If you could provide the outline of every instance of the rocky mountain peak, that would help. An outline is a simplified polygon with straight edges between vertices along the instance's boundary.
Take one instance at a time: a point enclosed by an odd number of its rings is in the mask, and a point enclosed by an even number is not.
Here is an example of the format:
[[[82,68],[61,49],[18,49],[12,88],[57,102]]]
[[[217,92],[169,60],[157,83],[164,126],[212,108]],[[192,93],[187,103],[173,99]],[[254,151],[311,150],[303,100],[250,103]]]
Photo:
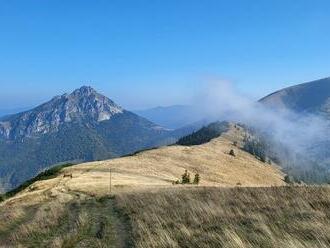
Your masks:
[[[89,96],[93,94],[97,94],[96,90],[89,86],[83,86],[78,89],[74,90],[71,94],[71,95],[80,96]]]
[[[115,115],[124,113],[124,109],[123,109],[108,98],[100,94],[90,86],[84,86],[75,90],[70,94],[66,94],[54,97],[53,99],[31,110],[7,117],[0,121],[0,138],[4,137],[8,139],[20,137],[30,137],[55,131],[57,131],[59,127],[65,123],[72,122],[95,123],[105,121],[110,119]]]

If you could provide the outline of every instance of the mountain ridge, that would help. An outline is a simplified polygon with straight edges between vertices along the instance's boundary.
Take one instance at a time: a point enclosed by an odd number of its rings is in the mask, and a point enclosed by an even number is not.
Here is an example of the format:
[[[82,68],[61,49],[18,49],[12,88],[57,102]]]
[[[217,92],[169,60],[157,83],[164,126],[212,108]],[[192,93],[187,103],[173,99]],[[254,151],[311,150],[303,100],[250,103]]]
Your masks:
[[[268,107],[275,109],[286,109],[294,112],[301,113],[309,113],[330,116],[330,77],[324,78],[287,87],[280,90],[274,92],[260,99],[259,102],[263,104]]]
[[[330,138],[329,134],[330,130],[330,77],[324,78],[292,86],[279,90],[260,99],[259,102],[271,110],[275,110],[273,114],[285,115],[285,123],[291,125],[290,130],[295,132],[288,132],[288,143],[292,153],[295,148],[300,147],[297,151],[300,155],[295,158],[288,159],[293,161],[294,166],[287,165],[289,171],[307,182],[312,183],[320,182],[325,183],[329,181],[330,161],[329,148],[330,150]],[[290,156],[285,156],[285,163]],[[296,136],[301,139],[295,140]],[[303,161],[300,160],[303,156]]]

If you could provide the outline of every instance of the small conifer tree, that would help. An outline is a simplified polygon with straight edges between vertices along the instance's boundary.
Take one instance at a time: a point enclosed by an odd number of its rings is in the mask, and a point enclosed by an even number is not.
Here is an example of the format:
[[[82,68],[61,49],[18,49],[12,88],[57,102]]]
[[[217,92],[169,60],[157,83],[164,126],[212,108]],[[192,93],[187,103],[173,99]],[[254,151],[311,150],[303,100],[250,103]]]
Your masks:
[[[234,150],[232,148],[229,153],[229,155],[234,156],[236,156]]]
[[[190,182],[190,175],[186,169],[185,172],[182,176],[182,184],[189,184]]]
[[[199,173],[196,173],[193,181],[194,184],[198,185],[200,181],[200,177]]]

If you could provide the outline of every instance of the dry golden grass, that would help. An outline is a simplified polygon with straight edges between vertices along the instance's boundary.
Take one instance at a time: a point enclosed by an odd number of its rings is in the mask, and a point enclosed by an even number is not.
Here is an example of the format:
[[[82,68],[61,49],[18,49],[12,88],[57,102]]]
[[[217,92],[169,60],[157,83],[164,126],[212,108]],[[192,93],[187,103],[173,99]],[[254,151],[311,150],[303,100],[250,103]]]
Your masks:
[[[221,247],[232,248],[236,247],[251,248],[279,247],[296,248],[330,247],[330,187],[288,187],[244,188],[191,187],[189,188],[164,189],[142,192],[138,194],[132,193],[121,194],[116,197],[119,205],[131,219],[133,228],[133,234],[136,247]]]
[[[199,173],[201,176],[201,185],[208,186],[234,186],[238,184],[245,186],[277,186],[284,185],[283,178],[283,174],[278,167],[269,165],[260,161],[254,157],[233,145],[233,141],[241,141],[243,137],[242,131],[232,127],[230,131],[206,144],[188,147],[184,146],[170,146],[138,153],[137,155],[131,156],[105,161],[81,164],[71,167],[65,169],[65,171],[73,173],[74,179],[67,185],[73,190],[82,190],[86,192],[92,191],[103,195],[108,190],[109,180],[109,168],[112,168],[112,181],[113,185],[146,186],[167,186],[179,178],[186,168],[192,173]],[[231,149],[235,149],[236,157],[231,156],[228,154]],[[102,189],[106,191],[98,191]]]
[[[41,201],[36,202],[32,200],[23,202],[17,201],[13,201],[5,203],[0,210],[0,218],[2,221],[0,224],[0,247],[126,247],[130,245],[130,236],[125,225],[126,219],[122,220],[114,208],[112,199],[108,197],[99,198],[93,197],[76,192],[57,192],[56,194],[45,198]]]

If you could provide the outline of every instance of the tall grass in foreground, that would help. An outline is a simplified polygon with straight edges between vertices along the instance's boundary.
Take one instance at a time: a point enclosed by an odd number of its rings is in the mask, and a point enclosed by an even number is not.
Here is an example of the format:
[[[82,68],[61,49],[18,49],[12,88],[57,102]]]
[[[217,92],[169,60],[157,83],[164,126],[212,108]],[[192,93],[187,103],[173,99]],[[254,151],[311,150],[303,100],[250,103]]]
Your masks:
[[[112,200],[108,198],[95,199],[91,198],[86,200],[76,200],[65,203],[56,200],[21,208],[14,209],[0,210],[0,214],[1,220],[6,220],[2,224],[0,221],[0,247],[52,247],[56,248],[61,247],[123,247],[130,242],[129,238],[120,234],[123,228],[112,206]]]
[[[177,187],[151,188],[118,193],[113,197],[106,196],[99,198],[72,191],[58,192],[56,196],[49,196],[47,191],[32,202],[26,201],[22,202],[8,201],[0,211],[0,247],[146,247],[222,247],[231,248],[235,247],[252,248],[256,247],[297,248],[330,247],[330,187],[287,187],[253,188]]]
[[[118,204],[130,217],[132,223],[134,240],[137,247],[252,247],[309,247],[330,247],[330,188],[324,187],[284,187],[262,188],[200,188],[189,187],[176,189],[163,189],[152,192],[122,194],[117,197]]]

